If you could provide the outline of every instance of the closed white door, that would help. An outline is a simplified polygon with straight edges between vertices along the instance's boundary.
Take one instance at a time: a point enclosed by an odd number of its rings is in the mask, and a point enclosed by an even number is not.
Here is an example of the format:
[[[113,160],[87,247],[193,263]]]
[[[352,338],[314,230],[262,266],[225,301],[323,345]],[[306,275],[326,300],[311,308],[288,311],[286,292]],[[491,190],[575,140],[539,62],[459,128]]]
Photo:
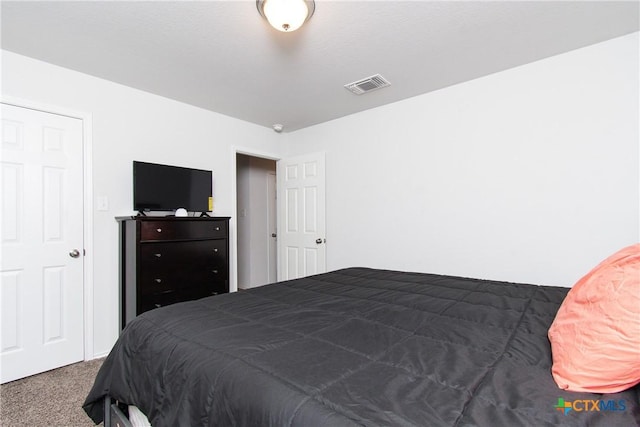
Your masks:
[[[0,308],[1,306],[0,376],[3,383],[83,360],[83,192],[82,153],[83,145],[81,120],[10,105],[2,104],[1,212]]]
[[[314,153],[281,160],[277,162],[278,197],[277,201],[278,213],[278,280],[283,281],[325,272],[326,268],[325,182],[325,153]]]
[[[277,194],[276,190],[277,186],[276,173],[267,173],[267,219],[269,236],[268,237],[269,241],[267,253],[268,277],[267,283],[274,283],[277,279],[277,209],[276,205],[277,199]]]

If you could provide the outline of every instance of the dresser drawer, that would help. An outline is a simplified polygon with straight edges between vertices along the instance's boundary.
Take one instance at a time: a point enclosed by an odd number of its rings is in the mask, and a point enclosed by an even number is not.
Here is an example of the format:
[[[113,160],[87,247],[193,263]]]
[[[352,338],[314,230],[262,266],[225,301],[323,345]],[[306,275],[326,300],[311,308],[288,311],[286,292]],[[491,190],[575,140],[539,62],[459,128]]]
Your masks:
[[[190,269],[196,270],[211,267],[223,267],[227,265],[227,240],[219,239],[211,240],[187,241],[161,242],[146,242],[140,244],[140,256],[139,263],[141,272],[148,271],[164,271],[168,270],[177,272]]]
[[[145,221],[140,221],[140,241],[155,240],[187,240],[194,239],[223,238],[227,237],[227,221],[184,220],[171,222],[165,221]]]
[[[138,289],[139,295],[145,296],[159,294],[170,291],[185,291],[202,288],[211,289],[222,289],[226,288],[226,272],[221,269],[212,268],[210,269],[205,269],[196,273],[192,272],[188,274],[177,274],[170,272],[160,273],[154,272],[141,274],[140,281],[138,285]]]
[[[177,291],[169,291],[164,293],[151,295],[144,298],[139,299],[138,314],[148,311],[155,308],[159,308],[165,306],[173,304],[182,300],[180,293]]]
[[[227,292],[223,287],[212,286],[207,287],[197,288],[164,292],[164,293],[150,295],[140,300],[141,302],[138,308],[138,314],[149,310],[166,306],[180,302],[194,300]]]

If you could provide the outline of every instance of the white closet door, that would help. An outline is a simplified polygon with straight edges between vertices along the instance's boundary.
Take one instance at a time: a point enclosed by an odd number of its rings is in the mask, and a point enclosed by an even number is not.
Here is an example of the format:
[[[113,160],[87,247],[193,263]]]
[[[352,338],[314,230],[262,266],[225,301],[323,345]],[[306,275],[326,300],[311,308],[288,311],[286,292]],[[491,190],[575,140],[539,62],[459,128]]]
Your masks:
[[[3,383],[79,361],[83,359],[83,226],[82,120],[10,105],[2,104],[1,207],[0,306],[1,310],[0,375]]]
[[[275,173],[267,173],[267,222],[268,226],[269,240],[267,248],[267,267],[268,265],[267,283],[273,283],[277,281],[277,209],[276,205],[277,201],[277,181]]]
[[[282,159],[277,164],[278,196],[277,202],[278,208],[278,280],[283,281],[325,272],[326,266],[325,181],[325,153],[314,153],[292,158]]]

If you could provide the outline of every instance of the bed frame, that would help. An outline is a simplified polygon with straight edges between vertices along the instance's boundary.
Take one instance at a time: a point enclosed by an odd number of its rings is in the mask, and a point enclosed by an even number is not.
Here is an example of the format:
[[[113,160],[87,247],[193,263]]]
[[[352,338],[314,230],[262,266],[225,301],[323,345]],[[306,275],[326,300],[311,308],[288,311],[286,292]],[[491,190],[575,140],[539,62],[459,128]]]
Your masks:
[[[121,409],[118,402],[114,401],[110,396],[106,396],[104,400],[104,427],[134,427],[128,418]]]

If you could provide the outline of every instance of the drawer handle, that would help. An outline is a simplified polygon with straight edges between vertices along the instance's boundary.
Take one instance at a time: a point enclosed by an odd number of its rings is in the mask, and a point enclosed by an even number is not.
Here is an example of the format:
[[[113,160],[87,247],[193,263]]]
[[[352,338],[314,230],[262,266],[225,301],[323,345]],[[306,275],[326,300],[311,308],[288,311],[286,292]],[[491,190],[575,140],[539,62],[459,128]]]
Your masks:
[[[161,234],[162,230],[161,228],[157,228],[156,230],[159,234],[160,232]]]
[[[215,229],[215,231],[220,231],[220,227],[218,226],[216,226]]]
[[[155,257],[159,258],[163,255],[160,253],[155,253],[155,255],[154,253]]]
[[[218,252],[218,248],[214,248],[213,251],[213,252],[217,253]]]
[[[156,278],[155,281],[157,283],[161,283],[162,281],[162,279],[158,278]]]
[[[213,272],[211,273],[218,274],[218,270],[216,269],[211,271]]]

